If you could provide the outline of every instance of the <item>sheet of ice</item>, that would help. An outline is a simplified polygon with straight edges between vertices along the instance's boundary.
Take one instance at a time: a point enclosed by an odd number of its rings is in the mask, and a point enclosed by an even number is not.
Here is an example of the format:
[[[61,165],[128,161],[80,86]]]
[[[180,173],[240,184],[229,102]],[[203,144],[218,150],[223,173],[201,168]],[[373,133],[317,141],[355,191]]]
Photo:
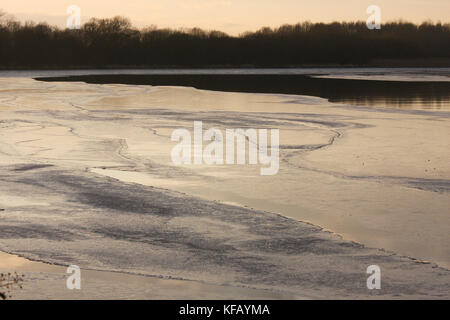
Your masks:
[[[258,290],[236,286],[211,285],[197,281],[191,281],[168,279],[126,273],[91,270],[81,270],[81,290],[67,290],[66,284],[67,278],[67,267],[47,264],[41,262],[31,261],[21,257],[0,252],[0,272],[6,273],[12,270],[24,275],[23,289],[15,289],[11,292],[13,300],[29,300],[37,299],[54,300],[119,299],[123,300],[138,299],[163,299],[167,300],[178,299],[185,300],[197,299],[201,300],[214,299],[228,300],[243,299],[310,299],[307,297],[266,290]]]
[[[211,92],[188,88],[111,85],[90,85],[79,83],[44,83],[27,79],[0,78],[0,203],[13,202],[0,213],[0,248],[32,258],[62,264],[75,264],[88,268],[203,281],[215,284],[241,285],[315,297],[366,297],[377,296],[402,297],[449,297],[450,277],[448,270],[402,257],[404,255],[449,266],[449,142],[449,112],[437,112],[368,109],[331,104],[320,98],[292,96]],[[202,120],[205,127],[230,128],[280,128],[281,160],[279,175],[260,176],[258,166],[174,166],[170,160],[172,130],[182,127],[191,128],[194,120]],[[383,272],[383,291],[370,293],[365,286],[365,269],[372,264],[381,265]],[[316,224],[343,235],[345,240],[310,224],[284,218],[278,214]],[[371,247],[385,248],[399,254],[366,248],[348,240],[353,240]],[[14,201],[25,195],[30,195],[30,203]],[[235,203],[241,206],[225,205],[211,200]],[[159,187],[184,192],[178,193],[154,187]]]

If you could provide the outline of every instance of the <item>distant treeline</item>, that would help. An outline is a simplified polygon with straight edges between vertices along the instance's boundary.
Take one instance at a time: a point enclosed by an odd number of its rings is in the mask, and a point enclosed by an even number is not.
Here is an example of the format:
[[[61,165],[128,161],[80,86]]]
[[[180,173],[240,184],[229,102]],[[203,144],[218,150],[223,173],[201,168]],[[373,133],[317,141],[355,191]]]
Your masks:
[[[405,22],[394,22],[383,24],[381,30],[369,30],[364,22],[344,23],[314,23],[306,22],[293,25],[286,25],[273,29],[265,27],[255,32],[248,32],[238,36],[230,36],[220,31],[205,31],[197,28],[186,30],[161,29],[151,27],[139,30],[133,27],[128,19],[121,17],[109,19],[92,19],[77,30],[61,29],[45,24],[21,23],[0,16],[0,68],[33,68],[130,67],[191,67],[226,66],[282,67],[312,65],[369,65],[382,60],[436,60],[450,61],[450,24],[428,23],[417,25]]]

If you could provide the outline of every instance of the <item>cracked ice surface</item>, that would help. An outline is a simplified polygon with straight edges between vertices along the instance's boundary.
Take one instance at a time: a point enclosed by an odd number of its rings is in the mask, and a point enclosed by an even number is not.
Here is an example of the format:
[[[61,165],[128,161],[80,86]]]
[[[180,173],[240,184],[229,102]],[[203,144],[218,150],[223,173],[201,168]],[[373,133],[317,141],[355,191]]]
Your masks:
[[[212,92],[188,88],[117,85],[91,85],[80,83],[47,83],[21,78],[0,78],[0,209],[0,249],[41,261],[99,269],[282,291],[313,297],[342,297],[361,298],[377,295],[408,297],[449,297],[450,272],[434,264],[449,267],[450,256],[448,243],[450,198],[449,137],[449,112],[439,112],[369,109],[332,104],[321,98],[298,96]],[[205,128],[280,128],[280,172],[275,176],[259,176],[259,166],[172,166],[170,132],[179,127],[192,128],[193,121],[202,120]],[[383,291],[370,293],[366,288],[366,267],[373,263],[381,266]],[[369,249],[350,240],[372,247],[390,250]],[[344,236],[323,231],[315,224]],[[404,256],[431,261],[427,264]]]

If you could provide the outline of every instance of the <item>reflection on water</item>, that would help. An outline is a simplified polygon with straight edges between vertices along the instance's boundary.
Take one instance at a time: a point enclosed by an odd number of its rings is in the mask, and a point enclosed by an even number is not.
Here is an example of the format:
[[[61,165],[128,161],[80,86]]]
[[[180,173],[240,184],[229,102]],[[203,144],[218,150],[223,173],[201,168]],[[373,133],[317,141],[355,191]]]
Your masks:
[[[450,98],[443,99],[439,97],[428,97],[430,98],[416,97],[405,98],[397,97],[397,98],[378,96],[359,96],[361,97],[349,98],[340,98],[330,99],[331,102],[339,102],[352,105],[386,108],[408,109],[415,110],[450,110]]]
[[[92,75],[42,78],[38,80],[53,81],[82,81],[90,83],[106,83],[161,86],[184,86],[217,91],[291,94],[314,96],[326,98],[333,102],[364,106],[373,106],[389,108],[399,108],[425,110],[441,110],[450,111],[450,81],[418,81],[419,77],[414,77],[415,81],[393,81],[346,79],[315,77],[297,74],[114,74],[102,75]]]
[[[329,99],[332,102],[343,103],[355,105],[382,107],[391,108],[437,110],[450,110],[450,82],[411,82],[389,81],[348,80],[344,79],[326,79],[331,81],[327,81],[316,83],[312,83],[308,90],[309,91]]]

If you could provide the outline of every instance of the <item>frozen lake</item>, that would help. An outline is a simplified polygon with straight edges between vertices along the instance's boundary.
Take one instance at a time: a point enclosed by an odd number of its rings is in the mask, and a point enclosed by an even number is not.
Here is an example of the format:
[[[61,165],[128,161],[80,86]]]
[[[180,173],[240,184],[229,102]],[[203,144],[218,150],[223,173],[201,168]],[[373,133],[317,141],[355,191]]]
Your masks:
[[[0,209],[0,250],[47,262],[79,265],[83,268],[124,272],[274,290],[312,297],[367,297],[365,267],[379,263],[386,276],[386,295],[449,297],[449,271],[435,266],[450,268],[450,214],[450,139],[450,112],[444,109],[398,108],[354,106],[317,97],[294,95],[221,92],[182,87],[35,81],[28,77],[104,73],[88,71],[0,72]],[[205,127],[226,128],[278,128],[280,132],[280,170],[276,176],[261,176],[257,167],[244,165],[174,166],[169,153],[175,144],[169,138],[176,128],[192,129],[193,121],[203,121]],[[448,81],[449,69],[416,70],[380,69],[314,69],[314,74],[330,77],[358,78],[362,76],[395,80]],[[312,69],[278,70],[230,70],[226,72],[285,72],[310,74]],[[131,72],[110,70],[108,74]],[[135,69],[136,74],[150,72]],[[324,232],[319,226],[334,233]]]

